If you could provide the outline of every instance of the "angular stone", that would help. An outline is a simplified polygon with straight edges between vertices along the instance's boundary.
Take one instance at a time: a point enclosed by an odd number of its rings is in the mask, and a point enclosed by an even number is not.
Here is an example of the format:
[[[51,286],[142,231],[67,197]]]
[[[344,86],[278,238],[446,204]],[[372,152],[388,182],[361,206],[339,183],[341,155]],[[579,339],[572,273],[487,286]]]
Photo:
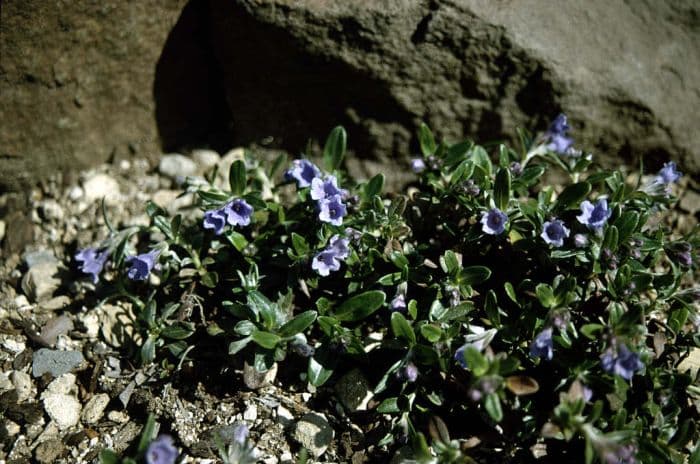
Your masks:
[[[33,388],[34,389],[33,383],[29,374],[24,372],[15,370],[11,374],[10,378],[15,390],[17,394],[17,402],[20,403],[29,399],[34,396]]]
[[[46,373],[50,373],[52,376],[57,377],[63,374],[70,372],[81,364],[84,360],[83,354],[78,351],[67,351],[51,350],[46,348],[42,348],[33,354],[32,375],[35,377],[39,377]]]
[[[45,410],[49,416],[57,425],[61,430],[69,428],[78,424],[80,418],[81,408],[81,404],[74,396],[60,393],[49,393],[43,396],[43,402]]]
[[[57,461],[66,451],[66,447],[60,439],[56,438],[52,438],[41,442],[35,449],[35,458],[37,463],[44,464],[51,464]]]
[[[30,268],[24,276],[21,283],[25,295],[34,301],[41,301],[50,298],[56,290],[60,287],[61,281],[56,275],[59,269],[58,262],[41,262]]]
[[[88,424],[95,424],[102,418],[104,411],[110,400],[109,394],[101,393],[93,396],[84,406],[81,416],[83,423]]]
[[[339,379],[335,386],[335,391],[338,398],[345,408],[350,412],[366,410],[368,403],[372,396],[371,386],[362,372],[358,369],[352,369]]]
[[[316,458],[320,457],[326,450],[332,441],[334,436],[334,431],[323,414],[313,412],[305,415],[296,423],[292,435],[295,440],[310,451]]]

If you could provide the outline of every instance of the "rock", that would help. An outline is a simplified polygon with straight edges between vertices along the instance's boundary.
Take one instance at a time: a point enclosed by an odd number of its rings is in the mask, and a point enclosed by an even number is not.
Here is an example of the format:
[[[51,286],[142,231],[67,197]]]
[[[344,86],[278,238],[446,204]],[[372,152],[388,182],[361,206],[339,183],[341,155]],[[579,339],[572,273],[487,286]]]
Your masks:
[[[8,419],[4,419],[3,426],[8,437],[13,437],[17,435],[21,430],[21,429],[20,425],[13,421]]]
[[[93,311],[78,313],[78,319],[84,328],[86,336],[91,339],[95,339],[98,337],[100,329],[100,322],[98,314]]]
[[[129,416],[125,412],[119,411],[111,411],[106,415],[109,420],[119,424],[121,424],[125,423],[129,421]]]
[[[335,392],[339,400],[346,409],[350,412],[365,410],[367,409],[367,405],[372,396],[371,386],[362,372],[358,369],[352,369],[340,378],[335,385]]]
[[[0,242],[1,242],[5,235],[6,229],[6,225],[5,221],[1,220],[0,221]]]
[[[255,404],[250,404],[246,409],[243,414],[243,419],[247,421],[253,422],[257,419],[258,415],[257,408]]]
[[[317,458],[323,454],[333,439],[334,435],[334,431],[323,414],[313,412],[305,415],[296,423],[292,436],[299,443],[306,448]]]
[[[163,70],[157,65],[166,40],[187,2],[182,0],[163,3],[158,0],[145,0],[135,5],[94,3],[87,1],[72,2],[59,10],[48,0],[31,0],[12,4],[3,2],[2,51],[3,71],[6,77],[0,84],[0,145],[4,156],[0,173],[0,190],[18,190],[58,171],[93,166],[109,160],[129,157],[131,152],[143,154],[158,152],[160,143],[155,123],[154,80]],[[27,17],[44,18],[40,21],[27,21]]]
[[[689,188],[684,194],[680,200],[679,205],[681,209],[688,212],[693,215],[700,211],[700,193],[694,191]]]
[[[293,414],[289,410],[280,404],[277,408],[277,420],[282,426],[286,428],[293,424],[294,418]]]
[[[100,420],[104,413],[104,411],[110,400],[109,395],[101,393],[93,396],[84,406],[81,416],[83,423],[88,424],[95,424]]]
[[[266,372],[259,372],[252,366],[245,362],[244,365],[243,376],[244,384],[249,388],[253,390],[259,389],[272,383],[276,377],[278,368],[277,363],[274,363],[272,367]]]
[[[66,308],[71,302],[70,297],[64,295],[60,295],[45,301],[41,302],[39,305],[42,310],[49,311],[55,311]]]
[[[67,395],[73,393],[76,386],[76,375],[69,373],[67,373],[60,376],[55,379],[48,385],[46,389],[42,395],[42,400],[45,394],[63,394]]]
[[[54,438],[42,442],[35,448],[35,457],[37,463],[44,464],[51,464],[57,461],[66,451],[66,447],[60,439]]]
[[[58,262],[41,262],[31,267],[24,276],[21,283],[24,293],[31,299],[35,301],[40,301],[50,298],[56,290],[60,287],[61,281],[56,276],[59,270]]]
[[[61,221],[64,217],[64,213],[63,209],[57,201],[52,199],[44,200],[40,205],[40,209],[41,217],[44,219],[57,222]]]
[[[189,176],[195,175],[197,171],[197,165],[193,160],[183,155],[175,153],[176,154],[168,154],[161,157],[159,164],[159,172],[163,175],[168,177],[173,180],[177,180]]]
[[[83,188],[85,195],[85,199],[88,203],[92,203],[99,200],[101,202],[104,197],[106,204],[117,204],[121,199],[120,187],[117,181],[112,177],[106,174],[99,173],[91,176],[83,182]]]
[[[27,373],[20,371],[15,370],[11,374],[10,378],[15,390],[17,394],[17,402],[20,403],[34,397],[34,387],[31,378]]]
[[[51,350],[46,348],[42,348],[34,353],[33,357],[32,374],[35,377],[39,377],[46,373],[50,373],[52,376],[57,377],[72,371],[80,365],[84,360],[83,354],[78,351],[65,351]]]
[[[0,372],[0,393],[16,388],[13,383],[10,379],[10,372]]]
[[[36,265],[44,263],[59,263],[53,252],[49,250],[42,249],[37,251],[26,252],[22,257],[23,262],[28,269]]]
[[[34,226],[29,215],[21,211],[13,211],[5,217],[6,229],[5,237],[3,241],[3,250],[5,256],[10,256],[15,253],[20,253],[26,246],[34,241]],[[1,178],[3,174],[0,174],[0,180]]]
[[[68,193],[68,197],[71,201],[76,202],[81,199],[84,195],[84,193],[83,189],[79,186],[75,186],[70,189]]]
[[[182,212],[180,210],[192,205],[192,196],[188,194],[180,197],[179,196],[183,191],[177,190],[161,189],[154,193],[152,199],[155,203],[164,208],[172,215],[180,213]]]
[[[47,393],[43,395],[44,409],[49,416],[57,425],[61,430],[69,428],[78,424],[80,418],[81,406],[77,398],[71,395],[59,393]]]
[[[206,171],[218,164],[221,158],[219,154],[212,150],[202,149],[192,150],[192,159],[195,161],[202,171]]]
[[[368,174],[398,164],[404,167],[417,144],[417,128],[422,120],[450,141],[466,138],[515,141],[517,127],[542,130],[560,110],[569,114],[578,146],[594,150],[612,166],[620,155],[643,154],[657,163],[677,152],[688,172],[700,173],[700,134],[692,128],[696,108],[700,103],[700,54],[695,53],[700,31],[691,20],[700,14],[697,2],[686,0],[677,3],[641,1],[632,8],[622,2],[564,0],[554,10],[549,3],[533,0],[503,3],[480,0],[457,2],[417,2],[413,0],[321,2],[314,0],[237,0],[211,3],[210,30],[235,128],[234,142],[273,140],[274,144],[295,152],[310,136],[323,142],[333,122],[343,124],[349,132],[349,147],[371,158],[372,163],[349,159],[352,168]],[[408,178],[408,170],[392,169],[394,177]],[[193,112],[188,119],[194,124],[203,115]],[[276,47],[268,46],[273,36]]]
[[[118,348],[133,341],[138,342],[141,337],[135,338],[134,322],[136,318],[130,305],[125,307],[107,304],[101,306],[100,320],[102,336],[107,343],[113,347]]]
[[[69,316],[65,315],[59,316],[51,319],[42,327],[39,339],[47,346],[54,346],[59,336],[67,333],[74,328],[72,320]]]

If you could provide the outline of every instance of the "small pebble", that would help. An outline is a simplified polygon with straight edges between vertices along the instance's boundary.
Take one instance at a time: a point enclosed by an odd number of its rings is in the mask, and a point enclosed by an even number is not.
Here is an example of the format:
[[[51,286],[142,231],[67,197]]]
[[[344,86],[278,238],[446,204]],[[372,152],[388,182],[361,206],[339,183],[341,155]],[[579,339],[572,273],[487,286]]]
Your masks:
[[[110,400],[109,395],[101,392],[100,394],[94,395],[84,406],[81,417],[84,424],[95,424],[102,418],[104,411]]]

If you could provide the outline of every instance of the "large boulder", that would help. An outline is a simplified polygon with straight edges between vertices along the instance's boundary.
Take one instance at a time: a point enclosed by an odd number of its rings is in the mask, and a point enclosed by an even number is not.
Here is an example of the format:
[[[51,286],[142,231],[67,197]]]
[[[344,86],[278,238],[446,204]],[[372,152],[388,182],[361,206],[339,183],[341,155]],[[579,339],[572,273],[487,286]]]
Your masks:
[[[93,1],[7,0],[2,3],[2,32],[0,42],[0,190],[17,190],[57,170],[74,169],[104,162],[112,156],[127,157],[133,152],[144,154],[160,152],[158,134],[153,118],[154,106],[152,91],[156,64],[168,35],[185,4],[185,0]]]
[[[686,171],[700,172],[700,132],[694,130],[696,110],[700,105],[700,5],[692,0],[665,2],[646,0],[611,2],[604,0],[511,0],[343,0],[210,0],[212,42],[232,115],[234,143],[269,141],[297,152],[309,137],[322,138],[335,124],[342,123],[349,129],[350,143],[360,157],[386,165],[406,164],[406,157],[417,150],[416,129],[422,119],[450,141],[470,136],[480,140],[513,139],[516,127],[543,129],[560,110],[568,113],[579,146],[595,150],[611,164],[644,155],[653,168],[669,158],[679,160]],[[366,170],[375,170],[380,164],[364,163]]]

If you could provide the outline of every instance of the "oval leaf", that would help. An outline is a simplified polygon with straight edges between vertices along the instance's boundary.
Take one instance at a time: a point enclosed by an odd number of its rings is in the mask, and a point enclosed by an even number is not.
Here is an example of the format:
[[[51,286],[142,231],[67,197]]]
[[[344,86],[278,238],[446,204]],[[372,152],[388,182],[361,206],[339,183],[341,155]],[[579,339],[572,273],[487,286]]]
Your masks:
[[[335,317],[340,321],[348,321],[352,322],[362,320],[374,312],[384,304],[386,297],[385,293],[381,291],[376,290],[363,293],[352,297],[342,303],[335,313]]]
[[[421,148],[422,153],[426,156],[429,156],[435,153],[436,145],[434,137],[429,127],[425,123],[421,123],[419,131],[419,141]]]
[[[481,283],[489,279],[491,274],[490,269],[484,266],[470,266],[462,269],[459,273],[459,280],[460,284],[465,285],[476,285]]]
[[[341,126],[337,126],[332,130],[327,139],[324,147],[323,156],[324,166],[327,171],[332,171],[338,168],[342,161],[346,151],[347,135],[345,129]]]
[[[278,335],[268,332],[256,330],[251,335],[251,339],[260,346],[267,349],[271,349],[275,348],[281,339]]]
[[[417,339],[413,330],[403,315],[399,312],[393,312],[391,318],[391,324],[394,335],[398,338],[403,338],[411,344],[415,344]]]
[[[587,182],[580,182],[568,186],[562,191],[557,200],[554,209],[560,211],[567,209],[570,205],[578,204],[582,199],[586,197],[591,190],[591,184]]]
[[[494,200],[497,208],[504,211],[507,207],[510,199],[511,191],[511,176],[509,168],[500,168],[495,178],[494,193]]]
[[[516,375],[507,377],[505,384],[507,388],[517,396],[521,396],[533,394],[539,390],[539,386],[537,382],[534,378],[527,376]]]
[[[312,310],[308,310],[298,315],[286,323],[279,329],[278,334],[282,337],[291,337],[303,331],[311,325],[316,320],[317,312]]]
[[[229,172],[229,182],[231,190],[234,195],[238,195],[242,194],[245,190],[246,184],[246,170],[244,161],[240,160],[235,160],[231,165]]]

